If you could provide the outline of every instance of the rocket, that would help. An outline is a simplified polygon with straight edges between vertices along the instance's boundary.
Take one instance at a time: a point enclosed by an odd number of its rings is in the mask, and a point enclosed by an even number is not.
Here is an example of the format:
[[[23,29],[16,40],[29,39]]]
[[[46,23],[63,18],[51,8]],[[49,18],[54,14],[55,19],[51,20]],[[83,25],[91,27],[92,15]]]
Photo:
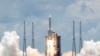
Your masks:
[[[60,36],[59,36],[54,32],[51,30],[51,16],[49,16],[49,27],[48,34],[45,39],[46,41],[46,50],[45,48],[46,52],[45,51],[46,55],[47,56],[60,56],[61,52],[60,54],[61,50],[60,45]]]

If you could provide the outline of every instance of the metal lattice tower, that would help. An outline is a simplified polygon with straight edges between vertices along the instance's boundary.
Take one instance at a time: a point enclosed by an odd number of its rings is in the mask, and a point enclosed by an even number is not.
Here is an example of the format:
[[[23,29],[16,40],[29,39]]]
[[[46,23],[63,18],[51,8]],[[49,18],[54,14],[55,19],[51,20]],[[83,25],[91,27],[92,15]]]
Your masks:
[[[82,28],[81,24],[81,20],[80,22],[80,33],[79,44],[79,53],[82,47],[82,31],[81,30],[82,30],[81,26]]]
[[[35,43],[34,38],[34,23],[32,21],[32,48],[35,48],[34,41]]]
[[[24,23],[24,34],[23,45],[23,56],[27,56],[26,45],[26,36],[25,25],[25,20]],[[25,53],[24,54],[24,52],[25,52]]]
[[[76,47],[75,36],[75,28],[74,24],[75,22],[73,20],[73,40],[72,51],[72,56],[76,56]]]

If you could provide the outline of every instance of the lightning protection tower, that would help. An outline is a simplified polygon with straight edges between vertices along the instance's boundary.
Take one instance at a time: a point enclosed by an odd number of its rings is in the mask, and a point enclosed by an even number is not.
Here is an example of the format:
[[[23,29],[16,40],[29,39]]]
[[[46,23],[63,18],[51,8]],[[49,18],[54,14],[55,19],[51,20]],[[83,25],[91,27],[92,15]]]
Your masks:
[[[24,23],[24,34],[23,45],[23,56],[27,56],[26,45],[26,36],[25,25],[25,20]]]
[[[75,25],[74,27],[75,22],[73,20],[73,39],[72,50],[72,56],[76,56],[76,47],[75,36]]]
[[[36,48],[35,47],[34,41],[35,43],[34,38],[34,23],[32,21],[32,48]]]
[[[79,53],[82,47],[82,31],[81,30],[82,30],[81,26],[82,28],[81,24],[81,20],[80,22],[80,33],[79,44]]]

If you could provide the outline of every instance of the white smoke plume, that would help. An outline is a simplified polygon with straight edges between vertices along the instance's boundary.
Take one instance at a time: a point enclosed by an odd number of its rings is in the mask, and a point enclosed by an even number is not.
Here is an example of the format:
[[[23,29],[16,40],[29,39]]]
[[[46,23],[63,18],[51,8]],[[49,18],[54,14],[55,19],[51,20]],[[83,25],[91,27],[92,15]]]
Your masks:
[[[37,49],[33,49],[29,46],[27,49],[27,56],[46,56],[44,54],[40,53],[39,52]]]
[[[0,46],[0,56],[22,56],[22,52],[23,53],[19,48],[19,40],[20,38],[15,31],[11,32],[5,32],[3,38],[1,39]],[[90,41],[84,41],[83,46],[83,48],[82,48],[80,53],[76,55],[79,56],[100,56],[100,41],[95,42],[92,40]],[[34,49],[29,46],[27,48],[27,56],[46,56],[42,53],[41,53],[36,49]],[[61,56],[72,56],[72,52],[71,51],[69,52],[63,53],[63,55]]]
[[[83,46],[83,48],[82,48],[80,53],[76,55],[79,56],[100,56],[100,41],[95,42],[92,40],[90,41],[84,41]],[[71,52],[67,52],[62,55],[63,56],[72,56],[72,52],[70,51]]]
[[[90,41],[84,41],[83,48],[81,50],[80,54],[77,55],[79,56],[100,56],[100,41],[95,42],[92,40]]]
[[[0,56],[22,56],[22,52],[23,53],[19,48],[19,40],[21,38],[17,35],[16,31],[11,31],[13,32],[5,32],[3,38],[1,39],[0,48]],[[31,47],[28,47],[27,50],[27,56],[45,56],[41,53],[37,51],[39,50],[36,49],[32,49]]]
[[[63,53],[63,55],[61,56],[72,56],[72,51],[68,51],[70,52]]]

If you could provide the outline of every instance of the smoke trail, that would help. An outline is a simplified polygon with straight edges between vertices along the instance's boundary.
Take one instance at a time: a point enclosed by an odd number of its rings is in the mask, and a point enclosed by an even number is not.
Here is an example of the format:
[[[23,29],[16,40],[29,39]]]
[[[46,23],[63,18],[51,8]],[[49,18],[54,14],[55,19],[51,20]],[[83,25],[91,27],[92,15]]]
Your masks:
[[[1,40],[0,47],[0,56],[22,56],[22,52],[23,53],[19,48],[19,41],[20,37],[17,35],[16,31],[12,31],[14,32],[5,32],[4,35]],[[38,51],[37,49],[33,49],[30,47],[27,48],[28,54],[28,56],[45,56],[39,52]]]

